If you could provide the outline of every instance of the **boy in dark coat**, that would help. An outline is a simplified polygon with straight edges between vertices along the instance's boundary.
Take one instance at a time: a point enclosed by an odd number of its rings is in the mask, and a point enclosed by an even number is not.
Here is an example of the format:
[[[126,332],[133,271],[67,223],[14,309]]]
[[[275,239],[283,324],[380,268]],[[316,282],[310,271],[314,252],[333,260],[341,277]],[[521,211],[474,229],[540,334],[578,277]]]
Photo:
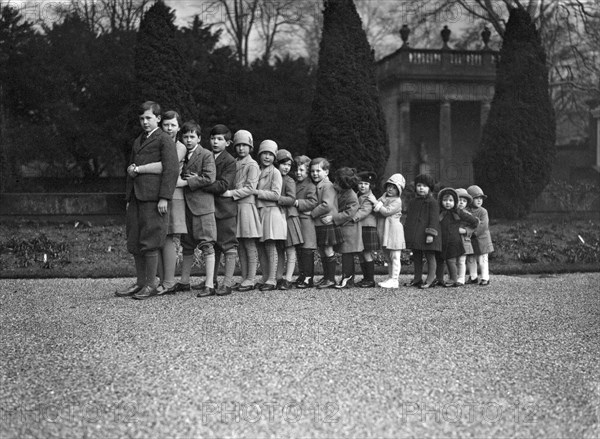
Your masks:
[[[226,295],[231,294],[237,254],[238,241],[236,237],[237,223],[237,204],[232,198],[220,196],[227,190],[233,189],[236,172],[236,162],[226,149],[232,141],[232,134],[228,127],[222,124],[217,124],[210,131],[210,141],[215,160],[216,172],[216,178],[214,182],[204,187],[203,190],[214,195],[215,214],[217,233],[216,241],[214,246],[215,252],[214,284],[217,295]],[[218,269],[222,253],[225,255],[224,272],[224,279],[220,286],[217,281]]]
[[[179,166],[175,144],[172,138],[158,127],[161,117],[161,108],[156,102],[148,101],[140,106],[139,119],[144,132],[134,141],[126,184],[127,213],[126,218],[127,250],[134,255],[137,278],[136,283],[124,289],[114,292],[117,297],[135,296],[139,300],[157,295],[155,283],[159,252],[165,243],[168,227],[168,202],[172,197],[177,181]],[[162,167],[162,174],[139,174],[136,166],[161,161]]]
[[[435,253],[441,251],[441,242],[438,203],[432,195],[435,183],[431,175],[421,174],[414,179],[416,196],[409,204],[405,227],[406,247],[413,251],[414,269],[414,279],[405,286],[416,286],[424,289],[431,287],[435,278],[436,262]],[[428,274],[424,284],[422,280],[423,264],[423,255],[427,259]]]

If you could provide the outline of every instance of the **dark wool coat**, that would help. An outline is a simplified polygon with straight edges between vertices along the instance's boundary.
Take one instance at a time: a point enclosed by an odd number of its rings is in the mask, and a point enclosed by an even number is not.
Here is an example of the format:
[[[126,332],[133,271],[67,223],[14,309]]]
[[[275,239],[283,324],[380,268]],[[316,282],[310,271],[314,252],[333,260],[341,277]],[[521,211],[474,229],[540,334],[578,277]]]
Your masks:
[[[340,227],[344,241],[334,249],[340,253],[351,253],[362,252],[364,249],[362,237],[362,227],[359,222],[352,221],[359,207],[357,194],[351,189],[340,189],[337,196],[338,212],[332,215],[333,221],[335,225]]]
[[[310,213],[316,207],[318,203],[316,186],[314,184],[309,178],[305,178],[303,181],[296,184],[296,196],[303,240],[304,240],[302,247],[308,249],[313,249],[317,248],[315,225]]]
[[[298,217],[298,209],[294,205],[296,198],[296,183],[294,179],[288,175],[284,175],[286,176],[282,176],[282,184],[281,195],[278,201],[278,205],[281,206],[283,211],[285,212],[286,218],[291,217]]]
[[[440,221],[442,236],[442,253],[441,255],[443,259],[453,259],[465,254],[465,250],[462,237],[459,232],[459,228],[465,224],[473,228],[478,225],[479,220],[465,210],[453,208],[449,210],[443,210],[440,214]]]
[[[426,197],[415,197],[409,204],[404,227],[406,240],[406,247],[413,250],[430,251],[441,251],[441,233],[439,219],[439,212],[438,203],[430,193]],[[434,236],[432,244],[426,244],[426,235]]]
[[[215,216],[217,219],[237,217],[237,203],[230,197],[220,197],[226,191],[234,188],[236,172],[236,161],[227,151],[223,151],[215,158],[216,172],[216,180],[211,184],[203,188],[204,191],[214,194]]]
[[[129,164],[143,165],[158,162],[162,163],[162,174],[140,174],[134,179],[128,175],[126,181],[126,200],[130,201],[134,195],[139,201],[157,201],[163,199],[171,200],[175,189],[179,172],[179,162],[175,144],[169,135],[158,128],[147,138],[145,132],[135,139]]]
[[[198,174],[187,179],[188,185],[184,187],[184,195],[186,204],[189,208],[193,215],[203,215],[215,212],[214,201],[214,195],[204,191],[204,187],[214,182],[216,177],[216,169],[214,155],[209,151],[198,145],[186,164],[183,165],[182,175],[191,172]]]

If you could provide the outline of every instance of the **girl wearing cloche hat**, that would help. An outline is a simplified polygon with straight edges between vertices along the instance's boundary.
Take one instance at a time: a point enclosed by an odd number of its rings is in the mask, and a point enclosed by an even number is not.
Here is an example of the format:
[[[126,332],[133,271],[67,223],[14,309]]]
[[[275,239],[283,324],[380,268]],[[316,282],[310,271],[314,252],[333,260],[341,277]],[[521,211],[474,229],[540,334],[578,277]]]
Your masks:
[[[467,188],[467,192],[473,199],[469,211],[480,221],[472,236],[472,240],[474,255],[468,257],[467,263],[469,270],[470,278],[466,283],[477,284],[484,286],[489,285],[489,263],[488,256],[494,249],[491,236],[489,229],[489,218],[487,210],[482,207],[483,201],[487,197],[479,186],[473,185]],[[479,266],[480,274],[481,278],[478,283],[477,270],[477,266]]]
[[[285,241],[287,237],[287,228],[286,219],[278,205],[278,201],[281,195],[282,187],[282,177],[280,171],[274,166],[277,156],[278,144],[271,140],[265,140],[259,145],[258,158],[261,171],[256,191],[257,205],[262,225],[262,236],[259,240],[258,250],[263,279],[258,284],[258,288],[262,291],[268,291],[276,289],[276,276],[278,256],[277,251],[277,241]]]

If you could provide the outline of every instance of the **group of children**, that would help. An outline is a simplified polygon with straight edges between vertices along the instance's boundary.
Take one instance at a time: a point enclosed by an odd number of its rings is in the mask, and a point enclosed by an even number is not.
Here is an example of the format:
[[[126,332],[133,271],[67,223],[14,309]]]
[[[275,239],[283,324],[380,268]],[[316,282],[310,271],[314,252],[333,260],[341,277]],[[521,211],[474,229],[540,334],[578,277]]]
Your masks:
[[[386,181],[383,195],[376,199],[371,189],[378,176],[371,172],[360,172],[348,167],[337,169],[332,183],[329,178],[329,162],[324,158],[294,157],[271,140],[263,140],[258,147],[257,162],[251,157],[255,144],[250,132],[241,129],[234,134],[224,125],[215,125],[210,132],[211,152],[201,146],[200,126],[192,120],[183,124],[175,111],[162,112],[158,103],[147,101],[140,108],[140,124],[145,132],[135,140],[127,173],[127,248],[134,256],[137,278],[135,283],[114,294],[140,300],[192,289],[190,277],[196,247],[203,251],[206,277],[197,296],[227,295],[234,291],[317,288],[375,287],[373,251],[383,250],[389,265],[389,278],[377,284],[384,288],[398,288],[402,249],[413,250],[415,275],[407,285],[428,288],[438,285],[457,286],[467,283],[489,284],[488,254],[493,250],[486,211],[481,205],[485,196],[477,185],[466,190],[446,188],[440,191],[437,202],[433,197],[434,180],[424,173],[415,178],[415,197],[409,204],[406,220],[402,225],[402,192],[407,184],[402,174],[394,174]],[[177,236],[181,242],[183,257],[180,282],[175,281]],[[314,279],[314,250],[319,252],[324,274],[318,282]],[[355,256],[359,256],[363,279],[355,283]],[[220,257],[224,255],[224,276],[221,284],[216,280]],[[337,253],[341,254],[343,276],[336,282]],[[234,270],[238,257],[241,269],[241,281],[234,283]],[[423,256],[428,261],[428,275],[423,283]],[[237,155],[235,159],[226,151],[231,142]],[[449,271],[450,282],[444,282],[445,265]],[[259,263],[263,277],[255,280]],[[297,264],[299,276],[291,281]],[[467,266],[470,277],[465,282]]]

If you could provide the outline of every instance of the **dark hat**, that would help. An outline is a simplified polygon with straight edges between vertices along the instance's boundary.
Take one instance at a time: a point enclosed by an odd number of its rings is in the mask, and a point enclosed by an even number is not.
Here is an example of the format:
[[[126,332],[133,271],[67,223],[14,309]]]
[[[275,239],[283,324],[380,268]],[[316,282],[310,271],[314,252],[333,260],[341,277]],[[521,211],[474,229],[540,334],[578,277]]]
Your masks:
[[[454,207],[456,208],[458,204],[458,199],[459,197],[457,191],[452,188],[448,187],[443,189],[438,193],[438,202],[441,210],[442,209],[443,209],[442,205],[442,201],[445,195],[451,195],[454,201]]]
[[[434,178],[426,174],[420,174],[415,177],[414,182],[415,186],[419,183],[423,184],[429,187],[431,193],[432,192],[434,191],[435,183]]]
[[[377,177],[376,173],[375,173],[371,171],[362,171],[357,173],[357,175],[361,182],[366,182],[372,184],[376,181]]]

